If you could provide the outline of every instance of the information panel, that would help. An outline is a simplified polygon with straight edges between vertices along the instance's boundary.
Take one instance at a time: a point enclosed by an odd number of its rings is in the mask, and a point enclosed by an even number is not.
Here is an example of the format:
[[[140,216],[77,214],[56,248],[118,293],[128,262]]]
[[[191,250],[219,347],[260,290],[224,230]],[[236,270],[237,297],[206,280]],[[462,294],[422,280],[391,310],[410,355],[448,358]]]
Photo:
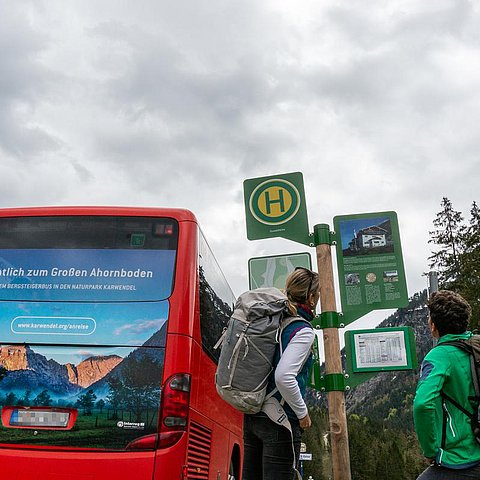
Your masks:
[[[334,217],[334,225],[337,242],[337,259],[343,318],[343,323],[348,324],[373,310],[404,307],[408,305],[408,297],[397,217],[395,212],[372,213],[340,216]]]

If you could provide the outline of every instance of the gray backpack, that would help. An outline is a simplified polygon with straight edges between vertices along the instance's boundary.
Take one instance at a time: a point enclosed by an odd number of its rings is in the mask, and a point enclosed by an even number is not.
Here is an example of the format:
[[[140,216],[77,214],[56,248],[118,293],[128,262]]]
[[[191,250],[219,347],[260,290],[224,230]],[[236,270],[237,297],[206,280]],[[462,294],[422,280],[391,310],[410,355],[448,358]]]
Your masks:
[[[261,410],[265,399],[269,375],[274,370],[273,363],[275,350],[282,331],[287,325],[300,318],[289,316],[287,308],[287,298],[278,288],[260,288],[243,293],[238,299],[226,330],[215,346],[216,349],[221,343],[221,350],[215,378],[217,391],[224,400],[243,413],[254,414]]]

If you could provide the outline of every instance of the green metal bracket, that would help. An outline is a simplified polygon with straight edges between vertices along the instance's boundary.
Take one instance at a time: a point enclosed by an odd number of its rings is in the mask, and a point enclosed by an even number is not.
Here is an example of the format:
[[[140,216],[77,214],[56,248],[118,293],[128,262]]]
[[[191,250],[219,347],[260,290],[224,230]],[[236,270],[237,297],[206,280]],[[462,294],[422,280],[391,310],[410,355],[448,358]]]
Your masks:
[[[345,377],[344,374],[339,373],[335,374],[327,374],[320,377],[320,389],[327,392],[334,391],[345,391],[346,387]]]
[[[315,246],[324,244],[333,245],[336,243],[335,233],[330,231],[330,228],[328,224],[319,224],[314,226],[314,242]]]
[[[345,325],[343,321],[342,322],[343,316],[341,313],[335,312],[323,312],[314,318],[312,322],[313,327],[318,329],[331,328],[343,328]]]
[[[345,379],[346,385],[345,390],[350,390],[354,388],[372,378],[380,372],[361,372],[363,373],[346,374]]]

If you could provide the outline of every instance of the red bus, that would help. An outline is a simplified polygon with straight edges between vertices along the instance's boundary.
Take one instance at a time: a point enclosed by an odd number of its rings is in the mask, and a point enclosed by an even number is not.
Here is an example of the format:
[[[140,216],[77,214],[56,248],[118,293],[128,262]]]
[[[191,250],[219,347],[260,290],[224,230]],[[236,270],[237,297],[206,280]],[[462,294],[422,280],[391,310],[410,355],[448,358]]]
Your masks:
[[[94,207],[50,207],[0,210],[0,464],[2,477],[19,480],[178,479],[240,480],[242,458],[242,415],[221,400],[215,390],[214,375],[219,354],[213,348],[232,312],[234,297],[192,213],[181,209]]]

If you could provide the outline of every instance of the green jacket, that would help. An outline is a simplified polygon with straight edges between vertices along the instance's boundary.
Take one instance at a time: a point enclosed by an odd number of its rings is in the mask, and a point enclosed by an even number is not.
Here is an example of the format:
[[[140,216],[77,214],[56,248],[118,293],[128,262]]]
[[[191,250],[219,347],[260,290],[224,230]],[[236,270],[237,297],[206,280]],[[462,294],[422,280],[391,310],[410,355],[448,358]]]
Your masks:
[[[467,398],[475,395],[471,374],[469,354],[455,346],[441,344],[447,341],[459,339],[467,339],[472,335],[470,331],[463,334],[450,334],[442,336],[438,341],[438,345],[427,354],[422,364],[419,381],[414,402],[414,419],[417,436],[424,455],[428,458],[434,458],[438,464],[450,468],[466,468],[480,463],[480,445],[476,441],[471,429],[470,419],[450,402],[439,395],[442,391],[452,398],[470,412],[474,412],[474,404]]]

